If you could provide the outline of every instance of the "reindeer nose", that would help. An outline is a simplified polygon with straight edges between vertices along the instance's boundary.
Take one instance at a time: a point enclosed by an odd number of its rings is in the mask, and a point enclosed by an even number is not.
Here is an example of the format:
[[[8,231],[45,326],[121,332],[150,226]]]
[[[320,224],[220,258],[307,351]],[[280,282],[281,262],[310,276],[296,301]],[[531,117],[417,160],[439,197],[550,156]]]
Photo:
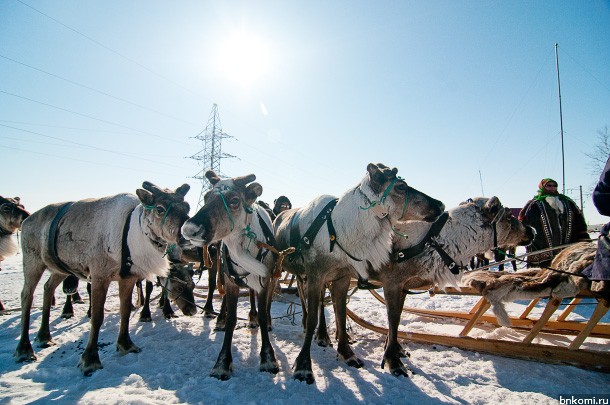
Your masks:
[[[182,235],[187,239],[195,239],[198,235],[202,235],[203,234],[202,230],[202,226],[194,224],[188,221],[182,226],[181,231]]]

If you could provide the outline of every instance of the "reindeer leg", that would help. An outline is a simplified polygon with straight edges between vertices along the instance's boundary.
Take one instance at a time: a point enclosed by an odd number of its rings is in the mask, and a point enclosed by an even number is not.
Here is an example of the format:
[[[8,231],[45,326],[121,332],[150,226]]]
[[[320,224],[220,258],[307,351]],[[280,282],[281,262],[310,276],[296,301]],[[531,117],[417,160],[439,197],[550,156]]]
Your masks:
[[[301,303],[302,313],[302,326],[304,332],[306,329],[308,313],[307,310],[307,287],[305,283],[299,277],[297,280],[297,293],[299,297]]]
[[[324,305],[324,300],[325,288],[323,288],[320,295],[320,302],[318,314],[318,325],[316,333],[314,338],[316,342],[319,346],[324,347],[332,346],[332,342],[328,333],[328,329],[326,319]]]
[[[129,320],[130,316],[133,291],[134,286],[137,279],[133,277],[121,279],[119,282],[120,314],[121,319],[120,322],[119,332],[116,346],[118,351],[122,354],[126,354],[132,352],[138,353],[142,350],[133,343],[129,335]]]
[[[239,294],[239,287],[231,280],[227,278],[225,281],[225,294],[223,303],[226,305],[226,318],[224,338],[222,347],[217,359],[216,363],[211,371],[210,376],[223,381],[230,379],[233,367],[232,362],[232,354],[231,349],[234,330],[237,322],[237,305]]]
[[[98,346],[99,331],[103,322],[104,316],[104,305],[106,300],[107,292],[110,280],[101,278],[93,278],[91,284],[91,329],[87,345],[82,355],[78,366],[85,376],[89,376],[97,370],[103,368],[102,364],[99,357]]]
[[[86,287],[89,298],[89,307],[87,313],[87,317],[90,318],[91,318],[91,304],[92,306],[91,297],[91,291],[92,291],[91,287],[91,283],[87,283],[87,287]]]
[[[63,308],[62,311],[61,317],[65,319],[68,319],[73,317],[74,316],[74,312],[72,302],[72,295],[66,295],[66,300]]]
[[[150,308],[150,298],[152,293],[153,287],[153,283],[147,280],[145,285],[146,293],[142,302],[142,310],[140,314],[139,322],[151,322],[152,318]],[[141,281],[139,281],[135,284],[139,286],[139,290],[142,291]]]
[[[249,320],[248,327],[253,329],[259,327],[258,316],[256,304],[256,295],[254,291],[250,289],[249,292],[250,309],[249,314]]]
[[[169,297],[166,296],[163,303],[162,310],[163,313],[166,320],[167,319],[176,318],[177,316],[172,308],[171,303]]]
[[[65,275],[58,273],[53,273],[53,271],[44,286],[43,301],[43,307],[41,321],[41,325],[36,338],[35,341],[38,347],[48,347],[55,344],[52,340],[50,332],[50,325],[49,327],[51,302],[54,295],[54,292],[57,287],[66,277]]]
[[[216,265],[212,265],[212,268],[208,269],[208,293],[204,307],[205,318],[213,318],[217,315],[214,310],[213,305],[213,296],[216,289],[216,284],[217,272]]]
[[[312,370],[311,354],[310,352],[312,339],[319,319],[311,314],[316,314],[319,308],[320,302],[320,296],[324,282],[314,277],[309,277],[307,281],[307,310],[310,315],[307,319],[304,342],[300,352],[296,359],[295,366],[294,378],[300,381],[304,381],[308,384],[311,384],[315,381]]]
[[[37,260],[32,260],[24,254],[23,266],[24,274],[24,285],[21,294],[21,336],[14,355],[16,362],[31,361],[36,360],[32,346],[29,338],[30,314],[34,292],[45,269],[45,265]]]
[[[360,368],[364,365],[363,361],[356,356],[349,344],[346,328],[346,312],[347,294],[349,290],[350,280],[350,276],[346,276],[333,281],[330,288],[333,305],[335,312],[335,320],[338,339],[337,350],[338,356],[351,367]]]
[[[258,311],[258,322],[260,326],[261,340],[261,346],[260,357],[261,361],[259,370],[276,374],[279,372],[279,367],[275,357],[274,350],[270,342],[269,335],[270,325],[269,306],[268,301],[270,301],[272,297],[273,288],[275,287],[275,284],[270,276],[265,284],[265,288],[258,294],[258,302],[259,306]]]
[[[387,361],[391,373],[395,376],[403,376],[408,377],[408,369],[403,363],[400,358],[404,356],[404,351],[398,341],[398,331],[405,295],[402,290],[402,285],[388,282],[383,284],[383,288],[386,305],[388,320],[389,325],[385,351],[381,365],[383,369]]]

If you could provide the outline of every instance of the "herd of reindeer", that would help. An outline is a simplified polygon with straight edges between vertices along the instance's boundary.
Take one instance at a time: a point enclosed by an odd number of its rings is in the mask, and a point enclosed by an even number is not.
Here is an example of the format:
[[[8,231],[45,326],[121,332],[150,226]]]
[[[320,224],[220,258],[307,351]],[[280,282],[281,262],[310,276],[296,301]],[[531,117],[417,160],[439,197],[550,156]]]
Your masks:
[[[189,205],[184,198],[190,187],[185,184],[172,191],[145,181],[135,195],[126,193],[101,198],[51,204],[30,214],[17,198],[0,198],[0,260],[17,252],[13,233],[20,229],[24,279],[21,297],[21,336],[14,355],[17,362],[37,360],[30,340],[30,314],[35,289],[46,269],[51,273],[44,287],[41,324],[34,343],[42,348],[53,344],[48,322],[56,288],[64,281],[64,292],[75,293],[78,279],[87,281],[90,294],[90,335],[78,366],[86,376],[103,367],[98,352],[98,338],[104,315],[104,306],[110,282],[117,281],[120,303],[120,324],[116,347],[122,354],[141,351],[128,334],[134,286],[142,280],[158,280],[167,292],[163,314],[171,316],[170,299],[188,316],[197,313],[193,295],[193,261],[209,269],[219,266],[224,293],[221,312],[225,340],[210,375],[224,381],[232,377],[232,339],[237,320],[237,306],[240,290],[246,287],[257,300],[257,321],[260,331],[260,370],[275,374],[280,371],[269,333],[271,329],[270,305],[281,270],[296,276],[303,309],[304,340],[294,366],[294,379],[314,383],[310,350],[312,341],[327,347],[330,343],[323,311],[324,290],[329,289],[335,315],[337,355],[351,367],[362,368],[363,362],[352,349],[346,329],[346,303],[351,284],[356,278],[359,288],[382,285],[387,309],[388,329],[382,366],[398,377],[410,375],[402,360],[407,354],[399,342],[398,329],[407,290],[422,287],[470,286],[489,296],[495,313],[506,320],[503,303],[523,296],[532,297],[586,288],[587,280],[528,271],[532,277],[510,281],[512,272],[464,272],[471,258],[487,251],[529,245],[536,234],[533,228],[524,225],[495,197],[469,199],[447,212],[443,203],[409,186],[394,167],[370,163],[362,180],[339,198],[323,194],[301,208],[286,210],[273,219],[257,201],[263,190],[253,174],[232,178],[219,178],[212,170],[205,174],[213,187],[205,194],[203,207],[189,218]],[[576,258],[562,267],[571,272],[580,272],[584,265],[568,267],[583,257],[592,260],[595,244],[580,244]],[[211,277],[205,311],[212,312],[211,299],[216,277]],[[150,320],[150,311],[146,305],[140,320]],[[147,299],[154,285],[147,283]]]

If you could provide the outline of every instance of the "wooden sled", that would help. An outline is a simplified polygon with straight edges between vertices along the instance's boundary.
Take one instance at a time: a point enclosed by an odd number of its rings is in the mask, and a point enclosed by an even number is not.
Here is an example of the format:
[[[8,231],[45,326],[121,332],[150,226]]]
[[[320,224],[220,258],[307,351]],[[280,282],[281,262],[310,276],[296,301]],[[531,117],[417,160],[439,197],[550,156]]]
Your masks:
[[[533,300],[519,317],[511,317],[513,328],[530,330],[522,341],[508,341],[493,339],[468,337],[468,334],[477,323],[487,323],[495,326],[499,326],[494,315],[484,315],[491,305],[483,296],[481,298],[468,313],[453,311],[426,310],[408,307],[403,308],[404,312],[426,317],[464,319],[468,322],[458,336],[454,336],[398,331],[398,338],[422,344],[435,344],[502,356],[555,364],[567,364],[583,368],[610,373],[610,352],[583,349],[579,348],[588,336],[610,339],[610,324],[599,324],[599,320],[609,311],[610,305],[606,300],[600,299],[591,317],[588,322],[565,321],[575,305],[570,305],[554,320],[549,319],[561,303],[560,299],[551,299],[539,319],[527,318],[539,299]],[[576,335],[568,347],[531,343],[540,332],[568,335]],[[347,314],[358,325],[382,334],[388,334],[387,329],[373,324],[356,315],[348,307]],[[461,290],[451,289],[435,292],[442,293],[469,295],[478,295],[473,291],[463,287]],[[385,305],[385,299],[376,291],[371,289],[371,294]],[[575,304],[584,298],[593,296],[584,294],[573,299],[571,304]]]

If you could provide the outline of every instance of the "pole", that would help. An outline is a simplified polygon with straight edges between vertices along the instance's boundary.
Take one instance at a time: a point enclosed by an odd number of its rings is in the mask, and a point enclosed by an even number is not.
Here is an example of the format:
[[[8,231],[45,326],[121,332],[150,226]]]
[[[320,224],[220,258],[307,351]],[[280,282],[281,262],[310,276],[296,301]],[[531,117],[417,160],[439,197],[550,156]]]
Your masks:
[[[565,166],[564,143],[564,136],[562,116],[561,92],[560,81],[559,67],[558,56],[558,45],[559,44],[555,43],[556,68],[557,72],[558,90],[559,103],[560,125],[561,140],[562,154],[562,181],[563,185],[562,189],[563,189],[562,193],[565,194],[566,181],[565,180]]]
[[[580,192],[580,204],[581,212],[583,212],[583,198],[582,185],[579,186]]]
[[[480,183],[481,187],[482,197],[485,197],[483,186],[481,171],[479,170]]]

